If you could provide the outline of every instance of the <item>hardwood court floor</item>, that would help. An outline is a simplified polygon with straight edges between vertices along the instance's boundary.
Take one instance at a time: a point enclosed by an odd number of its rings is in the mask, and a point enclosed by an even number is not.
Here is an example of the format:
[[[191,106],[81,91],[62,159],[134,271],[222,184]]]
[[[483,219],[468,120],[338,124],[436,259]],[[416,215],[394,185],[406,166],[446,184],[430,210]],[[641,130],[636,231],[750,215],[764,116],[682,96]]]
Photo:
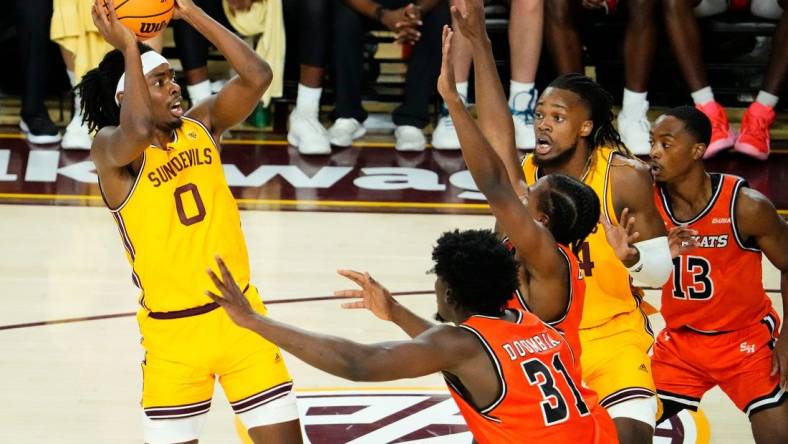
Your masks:
[[[27,444],[57,439],[61,443],[141,443],[138,401],[141,383],[139,335],[134,317],[137,296],[116,227],[99,196],[94,169],[86,151],[60,151],[58,146],[30,147],[13,127],[0,127],[0,204],[0,227],[0,397],[0,443]],[[367,342],[406,338],[395,326],[376,320],[370,313],[342,310],[331,292],[348,285],[334,273],[341,266],[369,271],[399,296],[400,300],[426,317],[434,314],[433,276],[427,275],[433,242],[444,230],[493,226],[485,203],[475,189],[459,152],[398,153],[392,149],[391,137],[367,137],[352,148],[334,149],[332,156],[302,157],[278,135],[253,136],[237,133],[224,141],[222,157],[226,177],[240,205],[251,259],[253,281],[269,305],[271,316],[309,329]],[[406,442],[428,444],[467,444],[470,440],[438,375],[383,384],[357,384],[327,375],[290,357],[287,362],[296,383],[306,436],[313,444]],[[788,152],[783,139],[768,162],[757,162],[732,153],[718,156],[709,163],[709,169],[743,175],[788,215]],[[711,422],[711,443],[729,444],[752,443],[747,420],[719,390],[713,390],[701,404]],[[219,388],[202,436],[202,443],[237,442],[230,411]],[[778,289],[780,276],[767,264],[764,279],[767,288]],[[655,306],[659,302],[655,290],[646,295]],[[779,293],[770,294],[780,314]],[[655,438],[655,443],[675,444],[667,438]],[[652,319],[658,330],[663,324],[658,315]]]
[[[3,308],[0,318],[0,443],[33,443],[55,440],[61,443],[141,443],[138,403],[140,386],[139,362],[142,356],[136,324],[130,313],[136,311],[136,293],[129,278],[129,270],[113,220],[103,208],[68,206],[0,205],[0,296]],[[296,300],[331,295],[334,289],[349,287],[333,271],[340,266],[368,270],[394,292],[419,293],[400,297],[402,302],[428,317],[434,312],[433,277],[424,273],[430,267],[430,247],[441,232],[455,228],[491,227],[492,217],[475,215],[243,211],[242,216],[251,259],[253,282],[259,287],[273,317],[313,330],[367,342],[406,337],[392,325],[377,320],[368,312],[341,310],[338,300]],[[331,394],[333,388],[364,389],[375,387],[400,387],[402,391],[423,394],[426,388],[445,394],[440,376],[382,384],[356,384],[324,374],[287,355],[287,362],[301,395],[306,391]],[[748,420],[716,389],[705,397],[702,405],[711,421],[712,443],[751,443]],[[236,442],[231,413],[219,389],[200,442],[207,443]],[[469,443],[467,433],[408,442],[428,443]],[[767,288],[779,287],[777,272],[768,264],[764,278]],[[40,325],[36,323],[115,314],[119,317]],[[352,442],[382,443],[396,441],[392,436],[360,439]],[[400,426],[417,431],[429,414],[423,412],[418,421]],[[435,422],[451,423],[455,418],[437,418]],[[383,405],[407,401],[400,397]],[[335,433],[337,428],[326,428],[327,433]],[[656,303],[654,291],[648,297]]]

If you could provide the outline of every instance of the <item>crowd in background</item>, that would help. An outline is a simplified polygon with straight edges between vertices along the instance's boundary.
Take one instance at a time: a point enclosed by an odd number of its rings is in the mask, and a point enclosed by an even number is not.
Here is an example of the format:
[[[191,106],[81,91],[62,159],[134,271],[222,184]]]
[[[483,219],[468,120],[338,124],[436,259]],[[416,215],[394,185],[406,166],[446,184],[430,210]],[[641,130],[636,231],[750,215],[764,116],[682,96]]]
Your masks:
[[[623,99],[617,121],[622,140],[633,153],[644,155],[650,151],[647,89],[658,42],[657,27],[661,20],[694,105],[710,118],[714,133],[706,157],[731,148],[761,160],[768,156],[770,142],[769,129],[775,120],[774,112],[788,68],[788,22],[784,13],[784,0],[754,0],[730,3],[726,0],[702,0],[696,5],[686,0],[628,0],[618,4],[617,0],[510,0],[508,27],[510,69],[509,106],[514,120],[517,148],[534,149],[534,115],[537,99],[536,76],[543,45],[550,54],[557,73],[585,72],[580,26],[590,10],[603,10],[609,15],[620,15],[626,23],[623,35],[624,84]],[[289,118],[288,142],[305,155],[329,154],[332,146],[348,146],[367,132],[364,122],[368,115],[362,104],[364,51],[364,36],[371,30],[390,30],[397,41],[410,49],[401,104],[391,114],[397,151],[423,151],[428,144],[424,129],[433,123],[431,145],[437,149],[459,149],[459,142],[450,117],[442,105],[437,122],[432,121],[430,110],[441,59],[440,36],[443,25],[451,23],[450,0],[195,0],[209,15],[242,35],[257,37],[257,52],[274,68],[275,82],[261,100],[265,105],[282,94],[285,57],[298,59],[299,69],[296,102]],[[41,86],[52,74],[52,61],[43,56],[50,39],[59,45],[72,87],[112,48],[99,36],[90,17],[91,0],[15,0],[15,22],[24,81],[20,126],[32,144],[60,143],[65,149],[89,149],[92,138],[80,117],[80,96],[74,95],[74,116],[62,132],[51,120],[44,103],[45,91]],[[747,9],[746,14],[778,23],[772,39],[772,51],[759,93],[743,115],[740,131],[732,131],[725,108],[717,102],[704,65],[698,17],[715,16],[735,7]],[[171,26],[187,92],[192,104],[212,95],[219,85],[208,77],[209,42],[186,23],[174,20]],[[468,102],[468,80],[472,65],[470,43],[457,34],[453,60],[458,92]],[[327,129],[319,119],[324,82],[330,77],[335,99],[331,116],[332,124]],[[161,34],[146,44],[161,52],[164,41]]]

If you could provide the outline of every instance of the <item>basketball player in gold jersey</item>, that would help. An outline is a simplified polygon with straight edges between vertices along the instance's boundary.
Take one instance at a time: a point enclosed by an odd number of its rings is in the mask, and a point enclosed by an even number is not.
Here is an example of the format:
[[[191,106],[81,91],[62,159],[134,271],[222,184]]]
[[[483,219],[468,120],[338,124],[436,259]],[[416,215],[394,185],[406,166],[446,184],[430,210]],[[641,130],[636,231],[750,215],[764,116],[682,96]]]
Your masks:
[[[621,443],[652,443],[657,405],[648,352],[653,344],[653,335],[645,315],[640,309],[641,293],[631,286],[631,278],[649,286],[661,287],[670,276],[672,264],[666,231],[652,200],[648,198],[652,185],[652,179],[647,165],[632,156],[622,142],[612,123],[612,96],[592,80],[579,74],[568,74],[555,79],[538,100],[535,114],[537,145],[533,154],[526,156],[522,164],[527,183],[534,183],[543,174],[562,173],[579,179],[593,188],[599,197],[602,209],[601,228],[587,238],[580,251],[581,268],[586,280],[586,302],[580,326],[580,338],[583,350],[581,361],[585,382],[599,394],[602,404],[615,420]],[[619,245],[606,237],[621,236],[623,231],[611,229],[620,222],[626,222],[640,241],[631,246],[615,249],[610,245]]]
[[[101,192],[117,224],[132,268],[133,283],[141,289],[140,306],[137,317],[144,347],[142,404],[144,437],[147,443],[196,443],[210,405],[217,377],[236,414],[248,429],[255,443],[301,443],[301,435],[292,382],[278,349],[255,334],[237,327],[203,292],[211,283],[204,271],[213,264],[213,255],[220,251],[244,290],[244,294],[257,312],[265,314],[265,308],[255,288],[250,285],[248,258],[238,209],[223,174],[218,141],[224,131],[242,121],[254,108],[271,81],[271,68],[242,41],[195,6],[191,0],[176,0],[176,16],[192,25],[220,51],[238,74],[216,95],[183,112],[180,89],[165,58],[136,42],[133,34],[120,24],[111,2],[93,4],[93,20],[104,38],[115,47],[92,72],[87,73],[79,86],[83,99],[84,114],[91,130],[98,130],[90,153],[98,173]]]
[[[576,74],[570,74],[558,78],[545,90],[537,103],[535,118],[537,145],[533,154],[526,156],[522,166],[527,184],[532,185],[541,177],[551,173],[561,173],[579,179],[594,189],[600,199],[602,210],[601,226],[581,246],[579,256],[586,283],[586,297],[580,326],[581,362],[585,383],[599,394],[602,404],[614,419],[622,443],[651,443],[656,418],[657,406],[648,353],[654,341],[647,320],[639,308],[640,295],[630,287],[630,276],[647,285],[659,287],[669,278],[672,264],[665,229],[652,199],[652,180],[648,166],[634,158],[623,145],[612,123],[612,97],[590,78]],[[497,77],[494,64],[482,63],[488,42],[483,23],[470,23],[483,20],[483,14],[473,13],[483,5],[479,0],[459,0],[455,3],[455,19],[467,21],[462,31],[471,42],[478,77]],[[505,164],[511,183],[516,183],[520,167],[517,153],[509,142],[490,143]],[[498,116],[484,134],[504,135],[507,116]],[[641,241],[632,245],[620,238],[629,234],[619,226],[619,221],[633,229],[632,234]],[[484,100],[493,100],[499,96],[481,90]],[[606,234],[612,237],[609,245]]]

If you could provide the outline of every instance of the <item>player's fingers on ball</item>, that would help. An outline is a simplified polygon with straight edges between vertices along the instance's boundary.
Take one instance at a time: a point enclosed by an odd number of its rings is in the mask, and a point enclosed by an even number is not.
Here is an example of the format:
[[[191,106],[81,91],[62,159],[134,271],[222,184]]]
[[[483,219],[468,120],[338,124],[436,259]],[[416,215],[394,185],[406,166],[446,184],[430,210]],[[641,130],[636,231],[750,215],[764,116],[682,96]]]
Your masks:
[[[102,0],[107,11],[109,16],[113,18],[117,18],[116,13],[113,2],[112,0]]]

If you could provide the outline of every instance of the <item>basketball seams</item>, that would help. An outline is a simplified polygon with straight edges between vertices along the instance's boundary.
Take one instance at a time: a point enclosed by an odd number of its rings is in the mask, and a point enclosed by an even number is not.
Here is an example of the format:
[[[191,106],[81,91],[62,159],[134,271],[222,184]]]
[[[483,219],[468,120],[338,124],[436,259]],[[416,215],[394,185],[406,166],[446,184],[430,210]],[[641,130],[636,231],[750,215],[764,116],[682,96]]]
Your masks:
[[[130,18],[144,18],[157,17],[167,13],[173,10],[174,6],[171,7],[161,12],[160,12],[148,15],[139,15],[135,16],[133,15],[123,16],[119,16],[118,19],[119,20]]]
[[[123,6],[131,1],[132,0],[125,0],[120,3],[121,4],[116,5],[114,9],[115,9],[117,15],[117,11]],[[105,5],[106,7],[106,2]]]

